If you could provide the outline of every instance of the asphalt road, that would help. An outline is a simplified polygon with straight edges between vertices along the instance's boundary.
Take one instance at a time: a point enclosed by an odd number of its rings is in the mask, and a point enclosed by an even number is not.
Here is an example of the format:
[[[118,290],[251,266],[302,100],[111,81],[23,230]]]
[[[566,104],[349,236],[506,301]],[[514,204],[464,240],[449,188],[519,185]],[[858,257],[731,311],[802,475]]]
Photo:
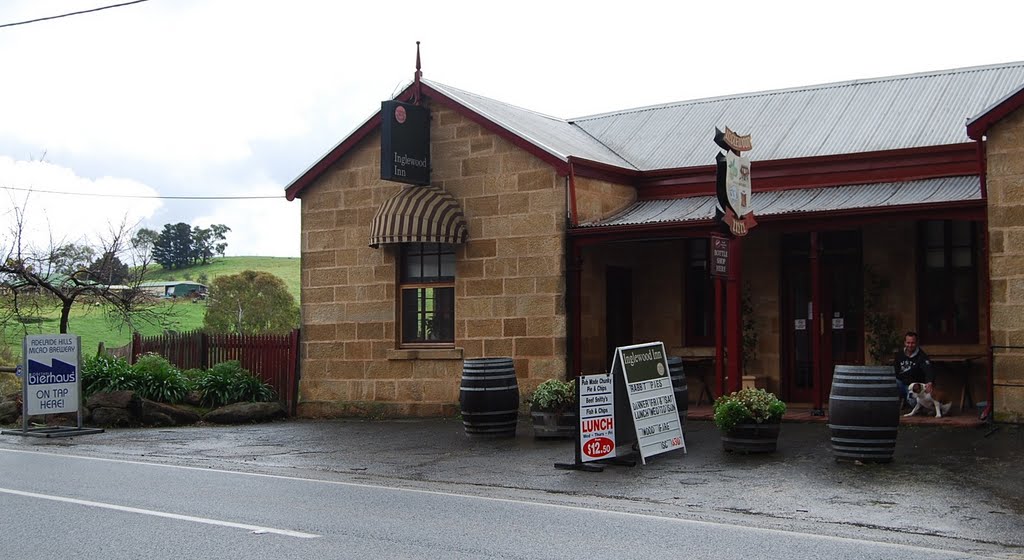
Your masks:
[[[219,558],[475,558],[587,558],[625,556],[738,559],[782,557],[851,559],[934,558],[1006,558],[1006,551],[977,549],[973,552],[941,550],[924,542],[899,544],[873,541],[867,534],[862,537],[836,537],[809,530],[760,528],[736,523],[681,518],[663,510],[626,507],[608,500],[588,497],[552,501],[530,490],[499,489],[493,492],[467,492],[457,484],[388,485],[386,479],[368,483],[333,475],[312,478],[74,455],[67,446],[36,449],[0,449],[0,523],[3,528],[3,556],[22,560],[70,558],[138,559]]]

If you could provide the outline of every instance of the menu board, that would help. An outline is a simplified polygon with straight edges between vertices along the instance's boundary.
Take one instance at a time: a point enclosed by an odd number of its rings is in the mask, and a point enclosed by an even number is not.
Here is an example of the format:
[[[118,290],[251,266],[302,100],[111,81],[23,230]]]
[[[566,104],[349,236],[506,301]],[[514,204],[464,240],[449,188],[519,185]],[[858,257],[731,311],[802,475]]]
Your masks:
[[[579,385],[580,457],[583,462],[616,457],[614,410],[614,379],[611,374],[581,375],[577,381]]]
[[[653,342],[617,348],[612,375],[616,375],[620,369],[624,378],[628,400],[642,462],[646,465],[646,458],[679,448],[686,449],[663,343]]]

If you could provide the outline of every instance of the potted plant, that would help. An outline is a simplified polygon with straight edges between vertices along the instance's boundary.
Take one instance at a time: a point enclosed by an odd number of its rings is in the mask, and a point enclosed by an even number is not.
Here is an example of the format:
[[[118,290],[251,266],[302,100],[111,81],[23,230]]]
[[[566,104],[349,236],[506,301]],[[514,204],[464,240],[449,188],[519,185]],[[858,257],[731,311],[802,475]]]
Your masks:
[[[782,417],[786,410],[786,405],[773,394],[758,388],[744,388],[739,391],[720,396],[713,404],[713,420],[722,433],[723,450],[736,451],[747,453],[775,452]]]
[[[536,438],[573,438],[578,430],[578,410],[576,396],[575,380],[565,381],[557,379],[548,379],[540,384],[533,392],[528,399]]]

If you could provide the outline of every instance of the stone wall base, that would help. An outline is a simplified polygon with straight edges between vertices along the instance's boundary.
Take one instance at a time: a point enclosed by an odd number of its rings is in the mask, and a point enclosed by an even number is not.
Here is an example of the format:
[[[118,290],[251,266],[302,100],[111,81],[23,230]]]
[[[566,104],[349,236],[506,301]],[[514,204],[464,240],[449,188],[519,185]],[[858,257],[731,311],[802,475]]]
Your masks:
[[[1024,423],[1024,387],[1020,386],[1000,386],[998,385],[993,388],[993,398],[995,405],[993,414],[993,418],[996,422],[1013,423]]]
[[[380,419],[387,418],[447,418],[459,416],[460,408],[458,403],[422,403],[400,402],[348,401],[305,401],[298,404],[297,416],[305,418],[340,418],[351,417]]]

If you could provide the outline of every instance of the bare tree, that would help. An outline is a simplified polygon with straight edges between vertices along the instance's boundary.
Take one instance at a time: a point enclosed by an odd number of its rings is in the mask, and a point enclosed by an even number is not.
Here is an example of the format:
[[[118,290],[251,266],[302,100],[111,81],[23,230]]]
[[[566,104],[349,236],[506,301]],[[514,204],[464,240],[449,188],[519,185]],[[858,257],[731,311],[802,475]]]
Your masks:
[[[90,273],[89,260],[68,259],[69,252],[80,252],[83,245],[54,240],[52,234],[47,247],[34,247],[26,236],[26,200],[22,205],[12,207],[13,221],[8,238],[3,241],[0,265],[0,289],[8,298],[10,306],[0,318],[4,322],[14,318],[24,323],[26,318],[39,315],[42,310],[51,309],[54,301],[60,306],[59,333],[68,332],[70,314],[74,304],[79,301],[101,304],[110,322],[134,328],[134,323],[140,320],[158,322],[168,311],[140,288],[149,264],[148,252],[135,250],[131,241],[131,228],[124,218],[120,224],[110,226],[94,247],[89,247],[92,253],[118,259],[129,265],[128,278],[122,284],[112,285]]]

